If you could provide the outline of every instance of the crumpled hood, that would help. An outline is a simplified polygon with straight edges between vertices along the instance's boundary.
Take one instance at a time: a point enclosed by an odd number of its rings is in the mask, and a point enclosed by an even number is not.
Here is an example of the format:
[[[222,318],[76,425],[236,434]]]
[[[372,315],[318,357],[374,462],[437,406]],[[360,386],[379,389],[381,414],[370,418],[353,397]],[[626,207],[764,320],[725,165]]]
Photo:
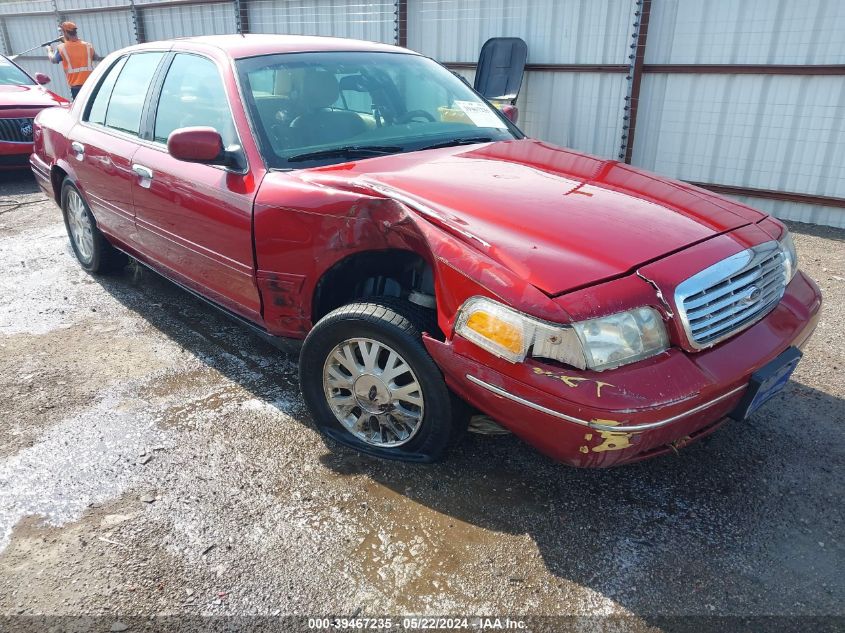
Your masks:
[[[307,179],[320,180],[320,173],[337,182],[338,178],[359,184],[365,183],[421,211],[439,216],[439,223],[548,294],[555,295],[631,272],[643,264],[735,228],[760,220],[764,214],[689,185],[663,178],[614,161],[607,161],[529,139],[401,154],[312,170]]]
[[[4,109],[13,108],[42,108],[66,104],[68,103],[65,99],[37,85],[0,85],[0,108]]]

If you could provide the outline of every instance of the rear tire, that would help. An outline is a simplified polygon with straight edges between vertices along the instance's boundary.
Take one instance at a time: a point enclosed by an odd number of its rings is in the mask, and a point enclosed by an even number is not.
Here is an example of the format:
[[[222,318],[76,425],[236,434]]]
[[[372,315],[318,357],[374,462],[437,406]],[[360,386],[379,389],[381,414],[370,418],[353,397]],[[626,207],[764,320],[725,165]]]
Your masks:
[[[322,434],[361,452],[384,458],[406,461],[432,462],[440,459],[462,434],[467,422],[460,416],[453,416],[453,401],[442,375],[422,343],[421,327],[429,327],[420,321],[419,307],[392,298],[385,302],[355,303],[336,309],[318,322],[306,338],[301,351],[299,368],[302,392],[318,429]]]
[[[96,226],[96,222],[86,202],[77,188],[70,179],[66,178],[62,186],[61,199],[61,206],[65,224],[73,251],[81,266],[87,271],[95,274],[112,272],[123,268],[128,262],[127,256],[110,244]]]

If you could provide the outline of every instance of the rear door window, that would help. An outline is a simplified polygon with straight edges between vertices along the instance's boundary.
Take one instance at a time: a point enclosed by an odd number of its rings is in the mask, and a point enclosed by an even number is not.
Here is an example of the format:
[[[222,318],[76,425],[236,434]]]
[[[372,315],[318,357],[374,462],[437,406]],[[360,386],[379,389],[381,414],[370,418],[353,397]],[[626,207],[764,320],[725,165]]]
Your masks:
[[[163,52],[135,53],[128,58],[115,82],[108,105],[104,123],[108,127],[135,135],[139,133],[143,109],[150,84],[157,68],[164,55]]]
[[[86,121],[102,125],[105,123],[105,117],[108,104],[115,83],[128,57],[123,57],[111,67],[97,89],[93,102],[90,107]]]

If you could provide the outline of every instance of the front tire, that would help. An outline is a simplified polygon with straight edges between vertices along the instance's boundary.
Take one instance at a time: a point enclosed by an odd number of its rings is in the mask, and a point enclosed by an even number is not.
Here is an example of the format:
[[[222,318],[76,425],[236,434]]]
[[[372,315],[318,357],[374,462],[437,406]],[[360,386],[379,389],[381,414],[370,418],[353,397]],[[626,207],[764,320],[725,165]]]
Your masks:
[[[361,452],[384,458],[406,461],[431,462],[440,459],[460,434],[460,420],[453,419],[452,399],[441,373],[423,345],[412,305],[394,301],[387,305],[376,303],[357,303],[344,306],[328,314],[315,325],[304,342],[300,357],[300,381],[304,397],[320,433]]]
[[[97,228],[95,220],[87,204],[79,191],[70,179],[66,178],[62,186],[61,205],[65,224],[72,248],[81,266],[87,271],[93,273],[105,273],[115,271],[125,266],[128,261],[126,255],[114,248]]]

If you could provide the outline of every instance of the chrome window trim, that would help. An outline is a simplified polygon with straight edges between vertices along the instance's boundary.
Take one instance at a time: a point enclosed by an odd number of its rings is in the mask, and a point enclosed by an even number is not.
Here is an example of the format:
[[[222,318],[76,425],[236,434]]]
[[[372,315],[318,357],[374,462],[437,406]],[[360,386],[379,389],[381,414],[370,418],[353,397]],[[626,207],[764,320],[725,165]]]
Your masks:
[[[510,393],[506,390],[486,382],[470,374],[464,376],[471,382],[497,395],[540,412],[566,421],[575,423],[595,430],[611,432],[641,432],[663,427],[680,419],[693,415],[714,405],[734,395],[747,388],[745,384],[691,409],[659,421],[634,425],[624,425],[614,426],[581,419],[559,412]]]
[[[676,287],[674,297],[676,312],[690,346],[696,350],[707,349],[745,330],[758,322],[771,312],[783,297],[788,281],[785,274],[782,286],[774,298],[765,305],[748,321],[728,330],[716,338],[701,344],[696,341],[685,305],[687,299],[764,261],[782,250],[777,240],[771,240],[742,251],[720,261],[688,278]]]

